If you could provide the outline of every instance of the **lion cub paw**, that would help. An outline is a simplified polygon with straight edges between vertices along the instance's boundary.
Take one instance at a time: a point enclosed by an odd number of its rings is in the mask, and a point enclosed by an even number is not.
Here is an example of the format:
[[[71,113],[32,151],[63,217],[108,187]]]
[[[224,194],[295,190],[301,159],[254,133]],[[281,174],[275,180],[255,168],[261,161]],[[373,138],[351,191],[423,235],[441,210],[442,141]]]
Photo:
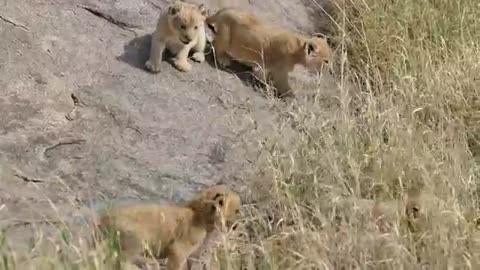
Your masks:
[[[175,60],[174,62],[174,66],[179,70],[185,72],[189,72],[192,68],[192,66],[188,61],[184,60]]]
[[[229,57],[221,56],[223,57],[217,57],[217,61],[219,65],[223,67],[227,67],[231,65],[231,59],[227,58]]]
[[[145,68],[151,72],[154,73],[156,73],[160,72],[160,64],[158,63],[159,64],[154,64],[152,61],[148,60],[145,64]]]
[[[196,52],[192,55],[192,59],[196,62],[201,63],[205,61],[205,56],[203,52]]]

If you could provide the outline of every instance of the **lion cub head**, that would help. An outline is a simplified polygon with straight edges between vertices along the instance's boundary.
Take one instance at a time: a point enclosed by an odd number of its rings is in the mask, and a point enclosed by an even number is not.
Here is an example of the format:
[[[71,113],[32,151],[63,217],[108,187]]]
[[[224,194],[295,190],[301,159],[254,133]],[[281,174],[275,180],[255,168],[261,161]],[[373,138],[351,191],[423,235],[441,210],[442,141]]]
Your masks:
[[[205,226],[208,232],[215,230],[225,232],[227,228],[226,223],[226,219],[223,211],[225,203],[225,197],[222,195],[213,200],[206,198],[196,198],[188,203],[188,207],[196,214],[194,219],[197,224],[201,224]]]
[[[210,200],[216,201],[220,205],[225,222],[226,226],[229,228],[239,219],[240,215],[241,200],[238,194],[230,190],[224,185],[215,185],[201,190],[197,196],[197,199]]]
[[[193,4],[187,3],[177,0],[169,6],[168,11],[168,19],[169,23],[172,28],[178,35],[179,39],[182,43],[187,44],[196,39],[200,31],[204,31],[204,23],[207,15],[207,11],[204,5],[202,4],[198,6]]]
[[[316,37],[312,37],[305,40],[304,47],[304,59],[303,63],[308,69],[315,70],[319,70],[324,66],[322,65],[328,64],[332,54],[332,51],[327,43],[325,38]]]

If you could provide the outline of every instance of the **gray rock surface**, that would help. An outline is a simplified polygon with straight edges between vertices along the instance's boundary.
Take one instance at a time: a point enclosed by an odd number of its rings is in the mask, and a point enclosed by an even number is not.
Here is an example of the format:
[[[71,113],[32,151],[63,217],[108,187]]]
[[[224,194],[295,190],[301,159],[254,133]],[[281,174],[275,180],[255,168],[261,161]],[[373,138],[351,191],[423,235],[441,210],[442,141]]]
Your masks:
[[[248,84],[243,75],[217,70],[207,63],[195,64],[191,73],[181,73],[164,61],[161,74],[151,74],[142,69],[149,52],[149,35],[153,30],[159,13],[169,3],[165,0],[98,0],[78,1],[56,0],[3,0],[0,6],[0,226],[9,226],[7,232],[19,236],[25,236],[24,230],[40,226],[39,220],[68,220],[84,208],[99,208],[104,201],[186,200],[195,189],[223,181],[239,191],[247,185],[243,175],[249,172],[260,148],[260,142],[274,131],[285,103],[268,99]],[[278,23],[294,29],[313,32],[317,26],[310,21],[319,19],[320,14],[300,1],[282,0],[244,0],[240,5],[252,10],[271,23]],[[314,83],[309,86],[304,71],[297,71],[302,90],[318,88]],[[207,1],[206,5],[215,9],[216,1]]]

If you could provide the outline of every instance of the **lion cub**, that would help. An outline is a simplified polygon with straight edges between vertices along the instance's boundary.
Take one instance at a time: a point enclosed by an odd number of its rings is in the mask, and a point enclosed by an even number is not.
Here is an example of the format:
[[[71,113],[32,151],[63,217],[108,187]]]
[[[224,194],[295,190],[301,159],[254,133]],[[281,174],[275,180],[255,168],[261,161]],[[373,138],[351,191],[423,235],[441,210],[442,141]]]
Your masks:
[[[182,269],[185,265],[186,260],[202,243],[207,233],[216,230],[225,231],[225,222],[222,212],[224,201],[224,196],[219,196],[212,200],[203,200],[199,199],[190,201],[185,206],[169,205],[145,204],[109,209],[99,217],[98,231],[104,235],[110,232],[118,233],[121,259],[129,259],[132,263],[146,262],[143,256],[147,250],[156,259],[167,258],[167,269],[172,270]]]
[[[206,46],[206,37],[204,24],[207,12],[203,4],[199,6],[192,4],[183,2],[179,0],[175,0],[168,8],[167,12],[160,15],[155,31],[152,35],[151,43],[151,47],[149,59],[145,64],[145,68],[150,71],[156,73],[160,72],[160,65],[165,48],[175,55],[174,66],[181,71],[185,72],[190,71],[192,67],[188,60],[189,53],[193,49],[192,59],[197,62],[203,62],[205,59],[204,51]]]
[[[235,222],[239,219],[240,215],[241,200],[238,194],[229,189],[224,185],[216,185],[204,189],[199,192],[195,198],[197,200],[215,200],[220,197],[224,197],[224,204],[222,210],[222,214],[229,229],[232,225],[235,230]],[[218,245],[222,232],[217,230],[208,233],[202,245],[191,255],[187,261],[187,269],[190,270],[219,269],[218,263],[214,257],[212,252]]]
[[[332,52],[324,38],[313,37],[307,36],[276,27],[269,26],[261,22],[251,13],[234,8],[224,8],[206,19],[207,25],[213,33],[214,37],[212,42],[219,64],[226,66],[230,64],[230,57],[239,62],[252,67],[255,75],[260,79],[271,79],[280,96],[291,95],[288,80],[288,73],[298,64],[302,65],[311,70],[319,70],[331,57]]]

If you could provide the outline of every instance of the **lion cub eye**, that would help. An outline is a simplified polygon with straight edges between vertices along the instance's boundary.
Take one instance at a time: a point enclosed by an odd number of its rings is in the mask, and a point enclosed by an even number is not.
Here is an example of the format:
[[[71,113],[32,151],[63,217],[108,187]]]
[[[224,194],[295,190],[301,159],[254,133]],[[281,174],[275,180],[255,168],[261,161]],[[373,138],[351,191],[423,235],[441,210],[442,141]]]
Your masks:
[[[194,29],[197,30],[198,28],[198,26],[195,26]]]
[[[182,24],[181,27],[182,30],[185,30],[186,29],[186,25]]]

